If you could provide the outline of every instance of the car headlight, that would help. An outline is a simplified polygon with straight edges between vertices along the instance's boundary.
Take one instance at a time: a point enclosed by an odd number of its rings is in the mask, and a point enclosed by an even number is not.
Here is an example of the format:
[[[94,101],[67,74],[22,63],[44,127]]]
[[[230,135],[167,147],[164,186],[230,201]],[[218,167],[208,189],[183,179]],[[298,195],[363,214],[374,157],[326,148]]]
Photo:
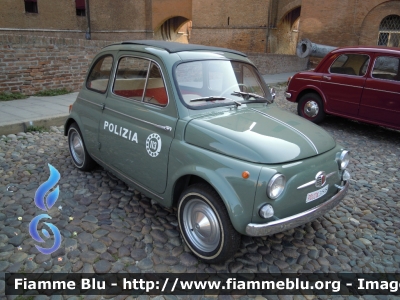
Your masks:
[[[275,199],[279,197],[282,193],[284,190],[286,184],[286,180],[284,175],[278,173],[273,176],[269,182],[267,188],[267,194],[270,199]]]
[[[343,150],[340,155],[338,161],[340,171],[346,169],[349,163],[350,159],[349,151],[345,150]]]

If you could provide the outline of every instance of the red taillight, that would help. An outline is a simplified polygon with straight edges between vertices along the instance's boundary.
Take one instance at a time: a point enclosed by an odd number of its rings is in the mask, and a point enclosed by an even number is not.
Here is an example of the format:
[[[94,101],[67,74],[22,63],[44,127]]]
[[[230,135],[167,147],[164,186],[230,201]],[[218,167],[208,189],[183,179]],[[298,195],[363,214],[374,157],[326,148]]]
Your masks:
[[[73,104],[69,105],[69,113],[71,113],[72,107],[72,105]]]
[[[287,84],[288,86],[292,78],[291,76],[288,78]]]

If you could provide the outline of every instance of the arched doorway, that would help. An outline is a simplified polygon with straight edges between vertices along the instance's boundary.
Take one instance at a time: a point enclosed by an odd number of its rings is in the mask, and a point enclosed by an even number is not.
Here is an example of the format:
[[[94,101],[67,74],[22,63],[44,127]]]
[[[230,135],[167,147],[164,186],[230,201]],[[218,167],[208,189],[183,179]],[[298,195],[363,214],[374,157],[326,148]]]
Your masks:
[[[270,52],[280,54],[291,54],[291,55],[296,53],[296,48],[298,40],[300,19],[301,7],[302,6],[298,6],[287,13],[280,19],[276,28],[272,34],[272,39],[270,39]]]
[[[161,26],[154,31],[154,39],[162,40],[179,42],[184,43],[188,43],[190,38],[190,34],[192,26],[192,21],[183,17],[178,16],[168,19],[160,25]]]
[[[382,20],[380,24],[379,31],[378,40],[377,45],[380,45],[392,47],[399,47],[400,43],[400,16],[398,15],[389,15]]]

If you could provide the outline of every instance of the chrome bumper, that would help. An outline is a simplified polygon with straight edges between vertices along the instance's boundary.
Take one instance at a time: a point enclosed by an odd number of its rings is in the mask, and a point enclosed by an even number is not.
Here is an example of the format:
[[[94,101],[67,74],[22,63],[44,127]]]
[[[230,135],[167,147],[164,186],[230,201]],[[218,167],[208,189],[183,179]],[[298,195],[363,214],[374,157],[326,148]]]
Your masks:
[[[274,221],[264,224],[257,224],[251,223],[247,225],[246,230],[246,234],[250,236],[264,236],[273,234],[291,229],[309,222],[323,215],[339,204],[346,194],[348,190],[349,185],[349,181],[347,181],[341,190],[339,189],[338,193],[328,200],[321,204],[308,210],[298,214],[282,219]]]
[[[287,92],[284,92],[285,97],[288,99],[292,98],[291,97],[291,93]]]

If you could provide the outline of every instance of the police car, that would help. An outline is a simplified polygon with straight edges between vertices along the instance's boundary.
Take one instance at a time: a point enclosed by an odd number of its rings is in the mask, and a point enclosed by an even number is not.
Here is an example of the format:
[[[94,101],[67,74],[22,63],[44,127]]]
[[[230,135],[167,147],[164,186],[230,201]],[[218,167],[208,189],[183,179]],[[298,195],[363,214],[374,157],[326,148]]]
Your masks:
[[[193,253],[206,262],[221,262],[233,256],[239,247],[241,235],[266,236],[298,226],[324,214],[338,204],[347,192],[350,175],[346,169],[349,162],[349,153],[339,145],[323,129],[304,119],[278,108],[273,102],[273,95],[252,63],[245,54],[234,50],[196,45],[146,40],[116,43],[103,48],[94,58],[82,89],[73,105],[65,127],[72,161],[79,170],[90,171],[97,163],[131,186],[167,207],[176,206],[182,236]]]

